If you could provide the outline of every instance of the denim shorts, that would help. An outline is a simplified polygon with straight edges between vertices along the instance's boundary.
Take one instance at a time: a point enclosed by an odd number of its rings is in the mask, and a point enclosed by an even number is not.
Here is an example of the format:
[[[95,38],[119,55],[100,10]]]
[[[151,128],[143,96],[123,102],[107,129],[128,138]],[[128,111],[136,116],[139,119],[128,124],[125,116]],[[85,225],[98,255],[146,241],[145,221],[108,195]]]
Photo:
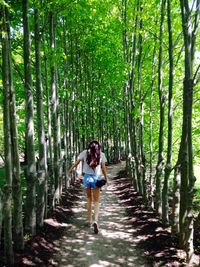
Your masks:
[[[101,177],[91,174],[84,174],[83,180],[83,184],[85,188],[91,188],[93,189],[97,187],[96,185],[96,181]]]

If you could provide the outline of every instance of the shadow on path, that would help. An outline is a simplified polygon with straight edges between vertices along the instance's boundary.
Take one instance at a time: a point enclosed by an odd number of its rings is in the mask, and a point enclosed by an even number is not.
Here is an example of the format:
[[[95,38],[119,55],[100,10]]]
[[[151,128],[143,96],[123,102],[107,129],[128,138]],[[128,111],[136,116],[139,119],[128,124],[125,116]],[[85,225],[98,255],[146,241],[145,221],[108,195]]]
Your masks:
[[[108,175],[110,183],[106,190],[106,186],[102,191],[101,198],[100,217],[99,221],[100,227],[100,231],[98,235],[94,234],[92,229],[85,226],[86,219],[85,196],[84,190],[78,182],[72,186],[63,195],[61,205],[57,207],[52,216],[46,220],[43,228],[39,234],[35,237],[26,242],[26,248],[23,254],[16,255],[17,262],[14,266],[52,266],[85,267],[124,266],[136,267],[161,266],[175,267],[178,266],[185,266],[183,259],[185,255],[182,251],[177,249],[176,242],[172,240],[169,229],[163,229],[159,220],[151,210],[145,209],[141,198],[134,190],[129,181],[121,171],[125,166],[122,164],[108,166]]]
[[[113,181],[115,190],[114,192],[120,200],[121,204],[125,207],[129,222],[132,224],[133,229],[137,229],[135,235],[136,233],[135,241],[138,245],[137,247],[143,249],[149,264],[149,266],[166,266],[171,267],[186,266],[190,265],[185,264],[185,260],[184,260],[186,256],[184,251],[178,248],[178,240],[172,238],[170,228],[164,228],[158,217],[156,215],[154,211],[145,207],[142,197],[135,191],[133,187],[130,183],[130,179],[126,178],[123,170]],[[200,266],[199,256],[195,254],[194,261],[190,266],[191,267]]]
[[[134,241],[133,233],[135,232],[131,224],[127,219],[125,212],[125,208],[121,205],[118,198],[113,192],[114,188],[111,181],[117,174],[122,166],[116,165],[108,168],[108,177],[111,182],[107,189],[103,188],[101,195],[100,220],[99,219],[100,230],[98,235],[93,234],[93,229],[84,226],[86,219],[86,211],[85,207],[86,205],[84,192],[81,193],[81,198],[77,203],[76,207],[73,208],[74,215],[72,219],[72,226],[70,230],[66,232],[61,241],[61,248],[54,260],[55,266],[89,266],[93,267],[100,266],[134,266],[147,266],[144,259],[141,255],[141,251],[136,249],[136,244]]]

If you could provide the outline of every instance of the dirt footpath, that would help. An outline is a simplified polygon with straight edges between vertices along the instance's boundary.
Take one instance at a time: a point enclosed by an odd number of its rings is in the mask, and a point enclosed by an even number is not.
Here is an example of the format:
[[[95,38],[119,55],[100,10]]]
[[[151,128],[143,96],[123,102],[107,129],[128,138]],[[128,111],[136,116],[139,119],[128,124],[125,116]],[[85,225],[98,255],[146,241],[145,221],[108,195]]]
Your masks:
[[[94,234],[92,229],[86,226],[86,207],[85,190],[80,187],[80,183],[76,182],[72,185],[63,193],[60,205],[58,205],[45,221],[44,225],[38,234],[25,242],[25,250],[21,253],[15,255],[15,267],[34,266],[45,267],[64,266],[73,267],[117,267],[121,266],[144,267],[195,267],[200,265],[199,253],[194,255],[194,262],[190,265],[185,264],[185,252],[179,249],[178,243],[178,239],[172,238],[170,228],[164,228],[159,218],[154,211],[146,207],[142,198],[134,189],[126,173],[122,171],[125,166],[122,164],[108,166],[108,177],[110,181],[108,188],[104,188],[101,193],[101,203],[99,221],[100,230],[98,235]],[[1,264],[1,257],[0,260],[0,266],[6,266]]]
[[[97,235],[93,233],[93,229],[91,229],[85,225],[86,221],[86,205],[84,189],[80,190],[80,197],[72,209],[74,215],[71,220],[68,230],[65,231],[60,243],[60,248],[52,261],[52,265],[56,266],[83,267],[100,267],[107,266],[111,267],[126,266],[137,267],[148,266],[142,256],[143,253],[136,248],[136,239],[134,239],[135,230],[129,221],[125,212],[125,207],[120,202],[116,195],[113,192],[114,188],[112,180],[124,166],[119,164],[109,167],[108,168],[108,172],[109,186],[102,189],[101,196],[101,201],[99,220],[99,234]]]

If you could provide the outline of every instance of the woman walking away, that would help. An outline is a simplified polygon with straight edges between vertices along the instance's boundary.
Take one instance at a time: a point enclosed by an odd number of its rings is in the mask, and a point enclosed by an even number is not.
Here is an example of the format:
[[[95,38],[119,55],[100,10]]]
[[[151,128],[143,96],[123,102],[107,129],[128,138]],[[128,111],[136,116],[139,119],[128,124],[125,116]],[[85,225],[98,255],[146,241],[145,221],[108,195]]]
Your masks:
[[[68,174],[70,175],[74,167],[75,168],[82,160],[83,164],[83,184],[86,189],[87,203],[87,212],[89,224],[93,226],[95,235],[96,234],[98,234],[98,223],[99,207],[100,191],[100,187],[96,186],[99,184],[107,183],[106,167],[105,163],[107,162],[105,155],[101,150],[101,147],[98,141],[92,141],[88,146],[87,150],[82,151],[78,157],[78,158],[74,164],[69,168]],[[94,201],[94,219],[92,216],[92,205]],[[104,177],[104,179],[102,179],[102,178],[102,173]]]

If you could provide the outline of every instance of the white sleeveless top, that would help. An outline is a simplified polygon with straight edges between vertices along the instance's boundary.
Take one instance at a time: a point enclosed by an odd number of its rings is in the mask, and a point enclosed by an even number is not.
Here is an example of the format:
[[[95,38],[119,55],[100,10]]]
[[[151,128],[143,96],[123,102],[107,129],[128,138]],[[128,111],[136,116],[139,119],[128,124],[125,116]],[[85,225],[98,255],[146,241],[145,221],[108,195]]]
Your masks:
[[[94,169],[93,169],[88,165],[86,160],[87,158],[87,150],[82,151],[79,155],[78,158],[79,159],[83,161],[83,173],[90,174],[94,174],[98,176],[101,176],[102,175],[101,164],[102,163],[106,163],[107,161],[105,154],[102,152],[101,151],[100,158],[100,164]]]

